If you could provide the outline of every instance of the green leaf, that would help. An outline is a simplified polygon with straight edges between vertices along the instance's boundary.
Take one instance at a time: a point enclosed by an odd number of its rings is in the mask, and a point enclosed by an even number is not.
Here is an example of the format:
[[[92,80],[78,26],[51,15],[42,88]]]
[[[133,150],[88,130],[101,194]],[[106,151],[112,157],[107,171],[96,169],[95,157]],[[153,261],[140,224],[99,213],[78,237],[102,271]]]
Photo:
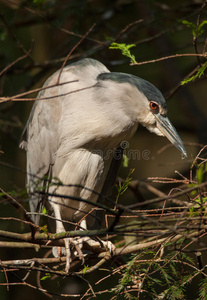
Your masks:
[[[7,33],[5,29],[6,28],[0,28],[0,41],[4,41],[6,39]]]
[[[188,27],[191,28],[193,36],[195,37],[196,35],[196,25],[193,23],[186,20],[183,20],[182,23]]]
[[[129,163],[129,159],[126,154],[123,154],[123,167],[128,167]]]
[[[45,1],[46,0],[33,0],[33,3],[36,5],[43,5]]]
[[[40,279],[41,280],[45,280],[51,278],[52,275],[49,273],[45,273],[47,274]]]
[[[110,46],[109,49],[116,49],[121,50],[122,54],[123,55],[129,58],[130,58],[131,63],[136,63],[135,55],[131,54],[130,50],[131,48],[137,46],[134,44],[128,44],[128,45],[124,43],[121,43],[121,44],[113,42]]]
[[[84,269],[82,271],[83,275],[85,275],[86,271],[90,269],[91,268],[87,265],[84,265]]]
[[[46,223],[45,225],[40,227],[40,230],[46,234],[47,234],[48,230],[47,225]]]
[[[207,67],[207,62],[205,62],[199,69],[196,74],[189,78],[185,79],[182,81],[181,80],[181,85],[183,85],[189,82],[193,81],[197,78],[200,78],[203,74],[204,76],[204,73]]]
[[[203,181],[203,177],[204,173],[203,175],[204,169],[204,164],[202,164],[197,170],[197,178],[198,184],[202,183]]]
[[[203,20],[205,21],[202,21],[201,25],[200,23],[197,29],[197,36],[201,36],[199,35],[203,34],[204,31],[203,26],[206,25],[207,25],[207,20]]]
[[[127,177],[123,183],[119,182],[118,187],[118,193],[116,199],[116,205],[118,202],[118,200],[121,195],[127,190],[130,183],[132,179],[131,175],[132,175],[135,169],[130,169],[129,173]]]
[[[203,30],[204,25],[206,25],[207,24],[207,20],[202,21],[202,23],[197,26],[197,25],[193,23],[186,20],[183,20],[182,23],[188,27],[191,28],[193,36],[194,37],[198,37],[204,33],[204,28]]]
[[[45,207],[43,207],[42,212],[43,214],[47,214],[47,211]]]
[[[200,285],[199,292],[199,298],[197,299],[202,300],[206,300],[207,298],[207,278],[205,278]]]

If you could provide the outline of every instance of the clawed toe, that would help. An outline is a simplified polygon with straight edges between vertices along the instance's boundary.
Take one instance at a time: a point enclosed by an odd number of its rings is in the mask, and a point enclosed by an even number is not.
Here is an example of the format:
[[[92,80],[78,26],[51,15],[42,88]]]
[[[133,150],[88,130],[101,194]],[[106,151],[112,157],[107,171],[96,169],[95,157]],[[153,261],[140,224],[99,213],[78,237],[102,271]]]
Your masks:
[[[113,253],[116,249],[115,245],[110,241],[102,241],[104,244],[105,248],[107,248],[112,255]]]
[[[54,256],[57,257],[66,256],[66,264],[65,269],[66,273],[68,273],[70,268],[70,264],[73,259],[78,257],[81,262],[82,260],[83,265],[85,261],[84,256],[82,249],[83,247],[83,243],[85,243],[89,246],[89,250],[92,251],[94,250],[100,252],[106,251],[106,249],[112,254],[116,249],[115,245],[110,241],[104,241],[100,239],[96,240],[92,240],[91,238],[85,238],[66,238],[64,239],[65,247],[53,247],[52,251]]]
[[[83,242],[82,239],[80,239],[66,238],[65,240],[64,238],[65,247],[62,247],[58,246],[53,247],[52,252],[54,257],[58,257],[65,256],[66,258],[66,263],[65,270],[68,274],[70,268],[70,264],[72,260],[73,257],[77,257],[82,261],[82,265],[85,261],[84,256],[82,250],[81,251]]]
[[[88,238],[83,241],[92,249],[90,250],[94,250],[98,252],[102,252],[106,250],[107,249],[109,250],[110,254],[114,254],[113,253],[116,249],[115,245],[110,241],[104,241],[98,238],[98,240],[95,240],[97,241],[90,239],[92,238]]]

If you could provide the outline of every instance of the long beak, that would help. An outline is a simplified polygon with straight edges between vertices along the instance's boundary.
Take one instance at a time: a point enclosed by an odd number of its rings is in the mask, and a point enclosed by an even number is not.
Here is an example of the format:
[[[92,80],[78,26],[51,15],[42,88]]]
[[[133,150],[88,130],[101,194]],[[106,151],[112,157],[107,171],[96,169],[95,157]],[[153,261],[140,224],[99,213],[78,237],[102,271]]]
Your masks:
[[[159,130],[163,133],[163,135],[167,137],[172,144],[174,144],[187,158],[187,154],[184,146],[176,130],[171,123],[168,118],[158,114],[155,115],[156,119],[156,125]]]

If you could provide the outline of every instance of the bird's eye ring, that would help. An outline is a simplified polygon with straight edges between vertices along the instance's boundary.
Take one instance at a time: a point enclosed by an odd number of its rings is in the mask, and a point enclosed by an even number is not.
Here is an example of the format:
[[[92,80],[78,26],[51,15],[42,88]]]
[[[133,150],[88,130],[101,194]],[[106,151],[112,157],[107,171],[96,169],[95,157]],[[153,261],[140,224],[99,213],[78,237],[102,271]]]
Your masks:
[[[151,110],[156,111],[159,109],[159,105],[155,102],[154,101],[150,101],[150,106]]]

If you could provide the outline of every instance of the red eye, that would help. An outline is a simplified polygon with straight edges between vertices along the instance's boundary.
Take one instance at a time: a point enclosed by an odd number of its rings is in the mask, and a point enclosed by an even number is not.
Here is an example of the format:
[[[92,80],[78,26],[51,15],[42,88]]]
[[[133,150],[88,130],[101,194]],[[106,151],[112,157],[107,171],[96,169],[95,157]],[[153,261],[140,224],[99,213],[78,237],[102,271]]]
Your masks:
[[[158,104],[155,102],[151,101],[150,104],[150,108],[155,111],[156,110],[159,108]]]

